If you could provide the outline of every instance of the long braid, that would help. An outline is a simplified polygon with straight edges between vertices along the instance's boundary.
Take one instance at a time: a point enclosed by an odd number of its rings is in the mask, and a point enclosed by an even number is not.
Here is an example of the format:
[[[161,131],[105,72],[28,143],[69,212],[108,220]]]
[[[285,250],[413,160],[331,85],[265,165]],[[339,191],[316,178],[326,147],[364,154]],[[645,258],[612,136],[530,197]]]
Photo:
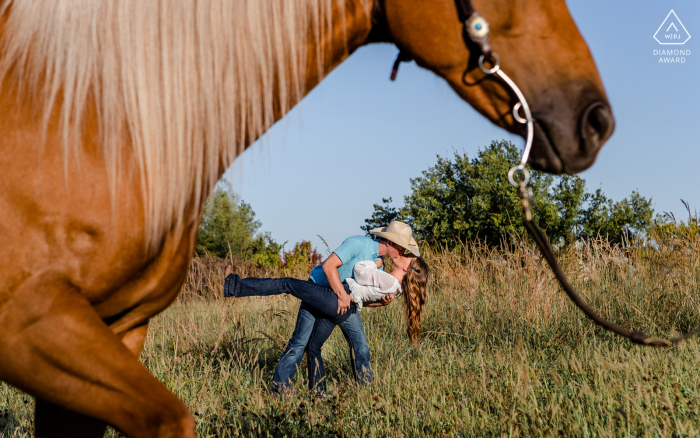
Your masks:
[[[417,345],[420,339],[421,329],[421,312],[427,298],[427,285],[429,274],[429,269],[427,264],[422,257],[417,257],[411,261],[411,271],[407,272],[402,281],[402,286],[405,296],[404,302],[406,311],[407,327],[407,332],[409,339],[412,344]]]

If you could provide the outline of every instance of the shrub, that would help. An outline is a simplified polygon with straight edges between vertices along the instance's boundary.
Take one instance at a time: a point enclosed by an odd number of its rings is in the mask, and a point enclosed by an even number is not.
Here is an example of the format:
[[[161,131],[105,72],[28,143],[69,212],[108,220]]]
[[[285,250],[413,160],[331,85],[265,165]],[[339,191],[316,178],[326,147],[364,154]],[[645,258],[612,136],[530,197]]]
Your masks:
[[[221,180],[217,186],[213,194],[207,199],[203,216],[198,232],[196,247],[197,254],[201,256],[208,254],[221,258],[229,256],[235,256],[241,259],[253,260],[260,265],[268,267],[280,266],[282,262],[280,255],[281,245],[274,241],[269,233],[262,233],[256,234],[261,225],[260,221],[255,220],[255,214],[250,205],[244,202],[232,189],[230,185],[226,180]]]
[[[522,209],[519,194],[507,181],[507,170],[520,160],[520,153],[512,143],[506,141],[494,142],[470,161],[466,154],[455,153],[453,161],[437,156],[438,163],[411,181],[411,193],[404,197],[404,206],[399,208],[391,207],[392,198],[382,198],[383,205],[374,205],[374,212],[362,228],[367,232],[373,228],[385,225],[396,218],[410,224],[418,238],[431,244],[435,243],[452,248],[468,241],[478,240],[491,245],[518,244],[518,240],[526,234],[522,221]],[[577,176],[555,176],[531,170],[532,207],[535,221],[553,243],[561,247],[578,239],[588,239],[600,236],[612,243],[644,233],[652,223],[653,210],[650,201],[634,191],[629,198],[616,203],[605,197],[600,188],[592,194],[585,191],[585,180]]]

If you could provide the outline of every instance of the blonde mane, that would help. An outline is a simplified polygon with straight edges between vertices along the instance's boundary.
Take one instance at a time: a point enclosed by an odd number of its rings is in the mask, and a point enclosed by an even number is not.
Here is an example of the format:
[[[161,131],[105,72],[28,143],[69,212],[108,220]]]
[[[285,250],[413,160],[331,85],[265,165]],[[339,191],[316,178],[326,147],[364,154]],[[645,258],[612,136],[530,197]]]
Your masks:
[[[51,114],[57,109],[66,160],[78,151],[86,108],[93,100],[97,111],[99,134],[112,194],[116,191],[120,166],[131,165],[141,177],[146,219],[147,244],[152,248],[175,226],[194,218],[185,216],[188,211],[198,212],[204,198],[215,184],[221,168],[226,168],[245,147],[273,124],[276,112],[283,114],[305,94],[305,72],[311,55],[321,61],[331,48],[323,46],[323,37],[330,29],[334,7],[344,12],[344,0],[162,0],[0,0],[0,14],[7,16],[0,62],[0,84],[14,83],[41,106],[44,134]],[[120,163],[124,147],[131,147],[134,163]],[[307,53],[311,39],[316,38],[315,53]]]

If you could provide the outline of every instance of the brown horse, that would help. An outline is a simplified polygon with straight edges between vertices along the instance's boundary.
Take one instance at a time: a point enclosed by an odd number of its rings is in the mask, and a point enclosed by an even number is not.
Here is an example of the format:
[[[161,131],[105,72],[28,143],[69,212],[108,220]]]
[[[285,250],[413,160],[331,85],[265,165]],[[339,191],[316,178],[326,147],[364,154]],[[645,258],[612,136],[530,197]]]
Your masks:
[[[510,110],[516,99],[498,79],[480,72],[476,47],[466,41],[455,0],[223,0],[213,1],[116,0],[0,0],[0,378],[37,397],[35,430],[38,436],[102,436],[107,423],[134,437],[193,437],[194,421],[187,408],[137,361],[150,319],[173,302],[187,273],[203,203],[216,181],[237,156],[357,48],[372,42],[392,42],[421,65],[443,78],[467,102],[500,127],[522,134],[525,128],[514,121]],[[475,0],[475,6],[491,23],[491,44],[507,72],[523,90],[537,123],[531,165],[548,171],[574,173],[589,167],[614,126],[611,111],[593,60],[562,0]]]

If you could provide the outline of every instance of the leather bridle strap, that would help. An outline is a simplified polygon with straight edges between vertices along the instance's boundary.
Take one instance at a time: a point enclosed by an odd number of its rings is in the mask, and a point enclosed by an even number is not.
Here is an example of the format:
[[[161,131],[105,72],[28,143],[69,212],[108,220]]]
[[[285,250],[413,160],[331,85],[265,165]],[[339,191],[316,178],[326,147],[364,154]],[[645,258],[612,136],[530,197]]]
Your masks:
[[[465,31],[470,40],[478,46],[486,59],[490,57],[491,53],[491,49],[489,41],[490,28],[489,24],[486,20],[474,7],[471,0],[455,0],[457,5],[458,10],[461,16],[460,19],[464,20]]]
[[[458,9],[461,15],[461,19],[464,20],[468,19],[476,10],[470,0],[456,0]]]
[[[491,49],[489,40],[490,30],[489,24],[486,20],[474,7],[470,0],[455,0],[460,17],[460,20],[464,20],[464,26],[465,32],[471,41],[478,46],[484,58],[488,60],[491,56]],[[397,75],[399,66],[401,62],[407,62],[411,60],[410,56],[401,50],[394,63],[390,79],[394,81]]]

